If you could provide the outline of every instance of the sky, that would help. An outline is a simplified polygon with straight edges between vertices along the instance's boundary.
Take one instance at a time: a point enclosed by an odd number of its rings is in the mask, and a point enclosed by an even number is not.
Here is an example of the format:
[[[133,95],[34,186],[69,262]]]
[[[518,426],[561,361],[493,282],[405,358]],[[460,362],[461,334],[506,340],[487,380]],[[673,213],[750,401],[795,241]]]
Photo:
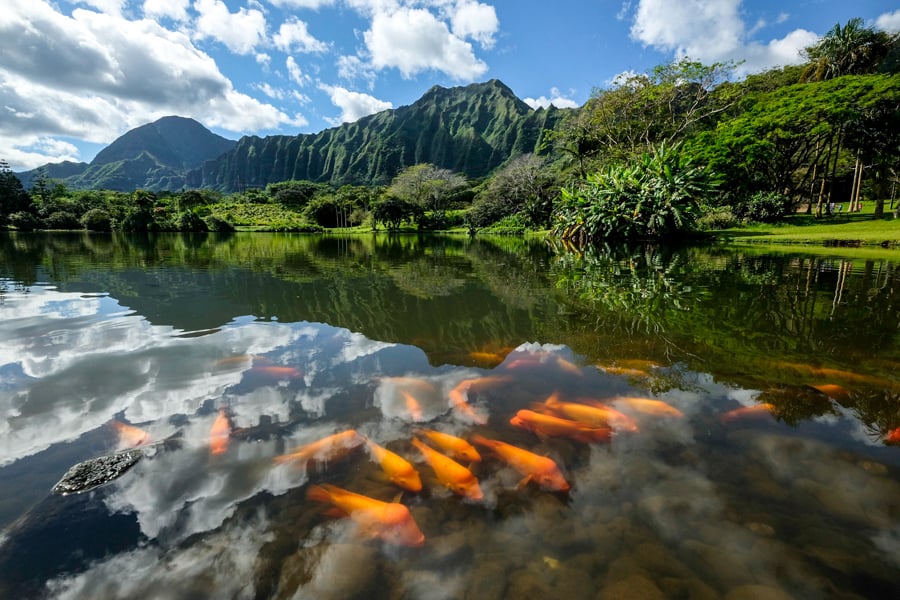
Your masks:
[[[98,151],[129,130],[171,114],[191,118],[231,140],[250,135],[314,133],[380,111],[413,103],[434,85],[449,87],[499,79],[531,106],[573,107],[583,104],[595,89],[610,87],[618,74],[639,72],[685,57],[703,62],[741,61],[736,76],[803,61],[801,52],[833,27],[859,16],[869,27],[900,32],[900,10],[895,2],[878,0],[448,0],[3,0],[0,20],[0,157],[16,172],[64,160],[90,162]]]

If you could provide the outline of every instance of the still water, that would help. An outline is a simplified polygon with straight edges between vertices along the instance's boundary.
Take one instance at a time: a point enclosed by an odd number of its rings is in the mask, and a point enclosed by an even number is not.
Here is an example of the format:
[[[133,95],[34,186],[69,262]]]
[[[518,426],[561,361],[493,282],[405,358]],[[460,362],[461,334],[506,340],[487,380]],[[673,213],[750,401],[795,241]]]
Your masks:
[[[891,441],[900,437],[900,278],[893,254],[870,258],[776,254],[732,248],[616,248],[580,254],[517,239],[361,236],[353,238],[263,234],[133,237],[76,234],[0,236],[0,598],[551,598],[580,599],[647,598],[881,598],[900,590],[900,447]],[[73,465],[104,457],[132,459],[94,488],[51,491]],[[451,469],[429,431],[474,443],[478,457],[457,458]],[[408,461],[414,473],[399,478],[393,468]],[[540,477],[549,460],[559,480]],[[508,443],[514,457],[493,446]]]

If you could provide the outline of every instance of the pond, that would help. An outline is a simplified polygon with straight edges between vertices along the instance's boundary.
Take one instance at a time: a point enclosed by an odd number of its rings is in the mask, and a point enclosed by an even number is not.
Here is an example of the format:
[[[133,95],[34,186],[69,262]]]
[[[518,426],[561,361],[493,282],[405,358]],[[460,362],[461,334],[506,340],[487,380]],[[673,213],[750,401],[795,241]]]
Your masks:
[[[698,248],[625,247],[577,252],[517,238],[256,234],[129,237],[118,235],[5,233],[0,242],[0,598],[587,598],[889,598],[900,586],[900,262],[889,253],[872,259],[713,246]]]

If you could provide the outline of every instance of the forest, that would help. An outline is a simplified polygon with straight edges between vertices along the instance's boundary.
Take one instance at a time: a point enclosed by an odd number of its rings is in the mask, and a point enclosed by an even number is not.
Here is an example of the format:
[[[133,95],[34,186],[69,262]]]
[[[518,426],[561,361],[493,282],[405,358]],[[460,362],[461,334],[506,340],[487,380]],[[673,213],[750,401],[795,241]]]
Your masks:
[[[584,245],[621,240],[675,240],[749,223],[773,223],[800,212],[819,218],[857,211],[863,200],[874,203],[874,218],[891,217],[897,185],[900,146],[900,36],[866,27],[860,18],[836,25],[805,53],[805,63],[766,71],[736,81],[737,63],[702,64],[687,58],[658,66],[647,73],[622,76],[608,87],[598,88],[581,108],[567,110],[552,129],[545,130],[536,152],[515,154],[486,176],[475,178],[425,162],[401,169],[387,185],[343,185],[292,179],[226,194],[207,188],[154,192],[148,191],[74,190],[48,177],[38,176],[27,191],[5,161],[0,160],[0,227],[26,231],[38,229],[85,229],[95,231],[230,231],[234,229],[313,232],[335,228],[363,230],[461,230],[470,232],[520,233],[530,230],[548,231],[552,238]]]

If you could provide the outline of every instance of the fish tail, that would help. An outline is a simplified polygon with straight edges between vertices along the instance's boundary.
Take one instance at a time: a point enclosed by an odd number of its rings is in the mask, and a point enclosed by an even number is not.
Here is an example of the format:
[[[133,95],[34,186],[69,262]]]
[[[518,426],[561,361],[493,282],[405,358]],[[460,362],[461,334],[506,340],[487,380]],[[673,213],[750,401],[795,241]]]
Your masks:
[[[331,492],[322,485],[312,485],[308,490],[306,496],[308,500],[325,503],[330,503],[332,500]]]

